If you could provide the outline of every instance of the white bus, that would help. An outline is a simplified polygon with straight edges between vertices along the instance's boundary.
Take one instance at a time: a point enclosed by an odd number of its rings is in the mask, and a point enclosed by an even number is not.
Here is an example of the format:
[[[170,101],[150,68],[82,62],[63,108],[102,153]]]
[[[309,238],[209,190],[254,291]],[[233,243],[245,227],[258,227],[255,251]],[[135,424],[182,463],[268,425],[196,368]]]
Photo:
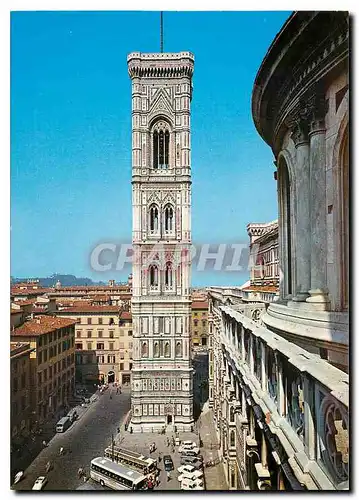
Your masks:
[[[157,465],[157,461],[151,458],[134,451],[118,447],[119,446],[113,445],[115,446],[110,446],[105,449],[104,456],[115,462],[122,464],[126,467],[128,467],[137,471],[146,476],[156,473]]]
[[[106,486],[114,490],[141,490],[147,488],[147,478],[142,474],[136,471],[131,470],[104,457],[98,457],[91,460],[90,476],[93,480],[99,482],[102,486]]]

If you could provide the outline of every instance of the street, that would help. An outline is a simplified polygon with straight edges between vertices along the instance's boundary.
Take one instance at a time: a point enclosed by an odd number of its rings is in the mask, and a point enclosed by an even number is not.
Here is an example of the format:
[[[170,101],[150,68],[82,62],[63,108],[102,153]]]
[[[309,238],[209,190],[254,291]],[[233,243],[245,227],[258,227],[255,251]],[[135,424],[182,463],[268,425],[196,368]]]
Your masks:
[[[122,393],[117,395],[115,389],[110,388],[101,395],[97,391],[98,400],[92,403],[84,414],[64,433],[56,434],[50,442],[48,447],[44,448],[25,472],[24,479],[13,488],[17,490],[31,490],[37,476],[46,475],[48,482],[43,489],[50,491],[63,490],[76,490],[83,482],[78,477],[78,470],[81,466],[89,476],[90,461],[97,456],[102,456],[105,447],[111,444],[111,437],[117,435],[117,430],[130,407],[130,388],[122,388]],[[52,462],[53,468],[48,474],[44,473],[48,461]],[[64,455],[59,455],[60,446],[64,448]]]

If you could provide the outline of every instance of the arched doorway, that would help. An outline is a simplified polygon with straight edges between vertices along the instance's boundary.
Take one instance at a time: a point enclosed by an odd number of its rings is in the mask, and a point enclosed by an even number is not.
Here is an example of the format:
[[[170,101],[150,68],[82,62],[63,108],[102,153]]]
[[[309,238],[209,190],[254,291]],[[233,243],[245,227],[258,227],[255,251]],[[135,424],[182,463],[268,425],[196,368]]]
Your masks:
[[[108,381],[107,379],[108,384],[113,383],[114,383],[115,379],[115,375],[114,371],[110,371],[109,373],[108,371]]]

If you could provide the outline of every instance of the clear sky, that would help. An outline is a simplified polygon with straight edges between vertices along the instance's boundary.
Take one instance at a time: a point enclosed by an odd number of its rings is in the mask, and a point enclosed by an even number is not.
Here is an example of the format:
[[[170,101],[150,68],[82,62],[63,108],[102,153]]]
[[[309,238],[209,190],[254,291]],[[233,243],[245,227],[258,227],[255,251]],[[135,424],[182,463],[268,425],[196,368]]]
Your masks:
[[[134,51],[159,52],[159,12],[63,12],[16,12],[11,14],[11,275],[21,277],[48,276],[55,272],[100,280],[127,278],[128,270],[97,273],[90,269],[90,254],[96,244],[105,242],[130,243],[132,218],[131,195],[131,84],[127,69],[127,54]],[[256,132],[251,115],[251,96],[255,75],[272,41],[291,12],[164,12],[164,52],[192,51],[195,56],[192,108],[192,239],[195,244],[247,243],[246,225],[250,222],[266,222],[277,218],[277,202],[272,151]],[[192,285],[240,285],[246,280],[248,273],[193,269]]]

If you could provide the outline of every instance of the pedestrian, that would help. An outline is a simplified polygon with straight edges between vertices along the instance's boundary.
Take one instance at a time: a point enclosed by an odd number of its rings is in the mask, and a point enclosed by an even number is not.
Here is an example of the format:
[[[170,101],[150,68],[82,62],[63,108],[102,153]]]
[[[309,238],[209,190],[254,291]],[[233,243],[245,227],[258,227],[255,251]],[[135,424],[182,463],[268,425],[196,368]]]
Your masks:
[[[159,453],[158,459],[159,463],[161,463],[162,457],[161,453]]]
[[[170,481],[171,479],[170,471],[167,471],[167,481]]]
[[[45,440],[43,440],[42,443],[44,447],[47,447],[47,444]]]
[[[59,454],[62,455],[63,455],[64,451],[64,448],[62,447],[60,447]]]
[[[116,393],[117,395],[119,391],[118,387],[117,386]]]

